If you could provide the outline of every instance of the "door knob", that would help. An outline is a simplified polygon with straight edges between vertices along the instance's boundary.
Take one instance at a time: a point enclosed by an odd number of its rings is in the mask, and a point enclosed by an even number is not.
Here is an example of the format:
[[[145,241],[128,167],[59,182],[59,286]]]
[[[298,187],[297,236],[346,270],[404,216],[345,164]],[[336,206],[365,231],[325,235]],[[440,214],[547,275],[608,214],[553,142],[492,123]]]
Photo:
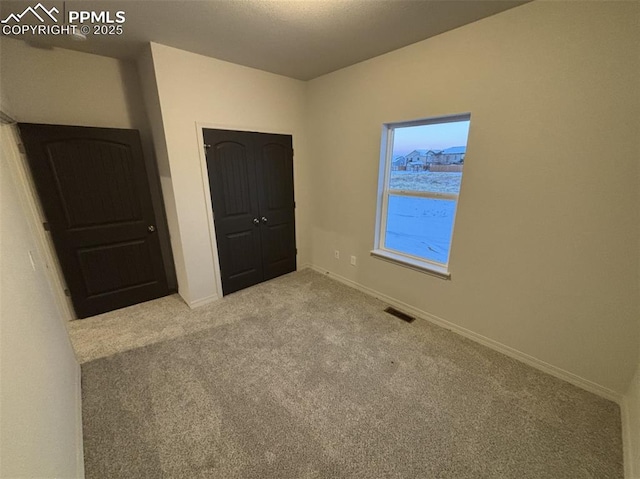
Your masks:
[[[267,219],[264,215],[263,217],[262,215],[261,220],[263,223],[267,223]]]
[[[254,218],[253,221],[254,224],[257,225],[259,224],[259,220],[258,218]]]
[[[149,225],[148,227],[148,231],[150,232],[154,232],[155,230],[155,226],[153,225]]]

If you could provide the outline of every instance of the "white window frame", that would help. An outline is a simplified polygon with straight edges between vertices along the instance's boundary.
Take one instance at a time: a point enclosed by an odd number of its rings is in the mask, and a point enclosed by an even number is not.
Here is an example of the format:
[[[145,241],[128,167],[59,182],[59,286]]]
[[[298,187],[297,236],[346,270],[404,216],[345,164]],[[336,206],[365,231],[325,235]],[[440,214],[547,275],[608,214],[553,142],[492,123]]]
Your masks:
[[[393,159],[394,132],[396,128],[400,128],[463,121],[470,121],[470,113],[459,114],[407,121],[387,123],[383,124],[381,139],[379,179],[377,201],[375,234],[374,241],[374,249],[370,252],[372,256],[439,277],[445,279],[450,279],[449,263],[440,263],[397,251],[385,248],[385,241],[388,201],[390,195],[403,196],[408,196],[456,201],[454,211],[453,224],[449,247],[449,260],[451,256],[451,246],[455,229],[455,223],[459,194],[400,190],[389,190],[389,184]]]

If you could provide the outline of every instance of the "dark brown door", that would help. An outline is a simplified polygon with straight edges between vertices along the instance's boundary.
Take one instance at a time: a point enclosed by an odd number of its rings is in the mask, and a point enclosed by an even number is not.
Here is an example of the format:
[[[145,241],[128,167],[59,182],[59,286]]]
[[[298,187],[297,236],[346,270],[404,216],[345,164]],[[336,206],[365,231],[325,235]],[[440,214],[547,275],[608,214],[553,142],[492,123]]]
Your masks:
[[[19,127],[36,187],[47,219],[54,244],[76,313],[79,319],[152,299],[168,294],[167,282],[154,220],[154,212],[138,132],[133,130],[29,124],[20,124]]]
[[[295,210],[293,182],[292,140],[291,136],[268,134],[255,134],[254,144],[257,157],[256,166],[258,180],[258,196],[261,225],[262,255],[264,276],[265,281],[296,270],[295,217]]]
[[[296,258],[292,150],[292,136],[233,131],[204,129],[204,140],[207,147],[207,163],[222,281],[223,294],[227,294],[295,270]]]

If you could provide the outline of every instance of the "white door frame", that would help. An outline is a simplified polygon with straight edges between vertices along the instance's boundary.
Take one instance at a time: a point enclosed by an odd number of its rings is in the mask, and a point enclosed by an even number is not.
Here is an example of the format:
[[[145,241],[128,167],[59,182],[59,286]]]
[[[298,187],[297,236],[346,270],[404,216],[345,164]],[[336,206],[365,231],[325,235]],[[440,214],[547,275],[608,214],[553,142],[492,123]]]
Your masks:
[[[8,127],[7,142],[3,141],[3,149],[16,182],[24,202],[27,212],[27,218],[45,263],[44,268],[46,277],[50,285],[60,316],[68,321],[77,319],[70,298],[66,296],[65,291],[67,289],[65,281],[52,240],[50,233],[44,230],[43,224],[46,219],[41,207],[39,198],[30,171],[16,124],[9,124],[5,123],[0,125],[3,130]],[[6,136],[3,131],[2,136]]]

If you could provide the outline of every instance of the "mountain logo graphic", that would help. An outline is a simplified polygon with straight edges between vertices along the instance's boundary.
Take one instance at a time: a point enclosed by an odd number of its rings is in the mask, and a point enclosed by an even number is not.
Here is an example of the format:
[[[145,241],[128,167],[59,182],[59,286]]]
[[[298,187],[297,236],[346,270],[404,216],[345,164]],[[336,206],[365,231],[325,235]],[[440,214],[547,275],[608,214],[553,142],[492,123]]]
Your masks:
[[[9,15],[4,19],[0,21],[1,24],[6,24],[13,20],[14,22],[19,23],[21,22],[24,16],[30,13],[38,19],[41,23],[45,23],[45,18],[48,17],[52,20],[57,23],[58,21],[56,17],[52,14],[58,14],[59,10],[55,7],[53,7],[49,10],[39,3],[34,7],[28,6],[21,14],[17,14],[13,13]]]

